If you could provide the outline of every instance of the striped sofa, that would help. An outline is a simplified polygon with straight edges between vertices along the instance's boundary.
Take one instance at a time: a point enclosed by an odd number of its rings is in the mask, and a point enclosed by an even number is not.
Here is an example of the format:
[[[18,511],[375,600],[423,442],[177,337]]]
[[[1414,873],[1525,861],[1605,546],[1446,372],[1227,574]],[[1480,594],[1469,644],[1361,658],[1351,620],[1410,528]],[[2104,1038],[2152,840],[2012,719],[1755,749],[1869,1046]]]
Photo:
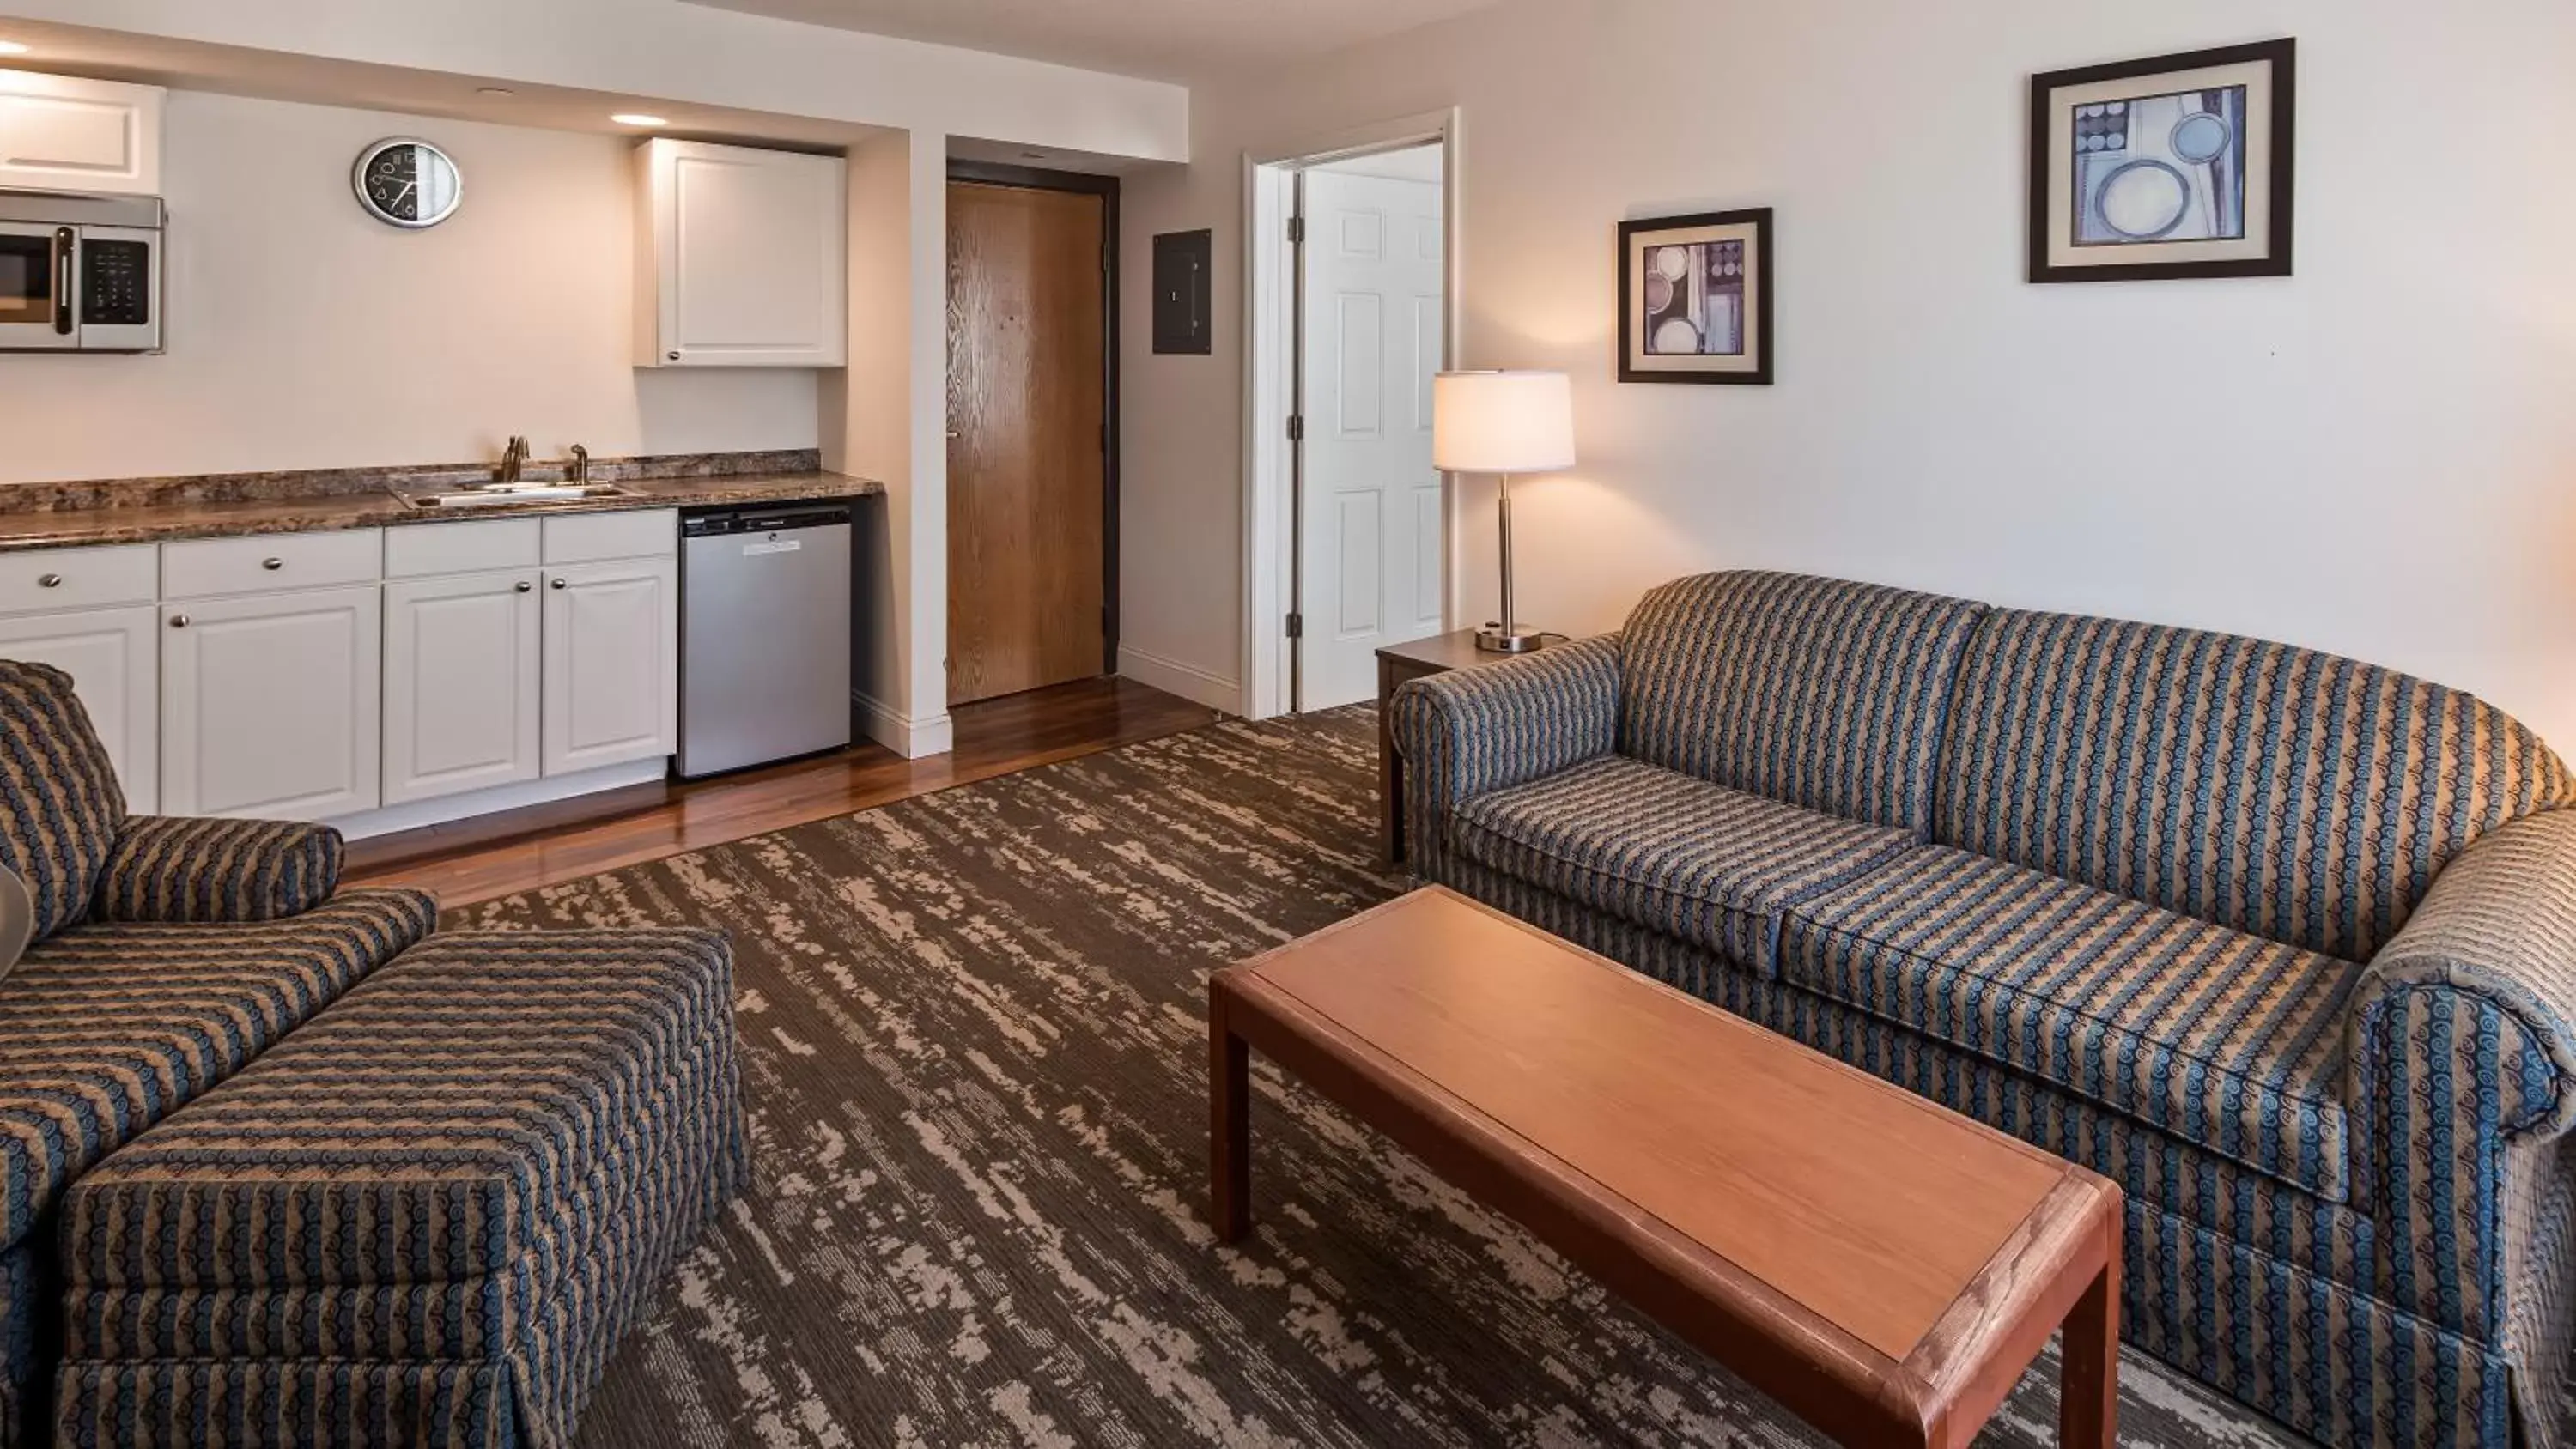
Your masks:
[[[2152,625],[1989,608],[1969,601],[1794,575],[1729,572],[1654,591],[1619,634],[1406,685],[1394,700],[1393,734],[1406,759],[1413,869],[2113,1178],[2128,1192],[2124,1318],[2131,1343],[2331,1444],[2558,1445],[2576,1327],[2576,778],[2531,732],[2473,697],[2364,664],[2262,641]]]
[[[108,759],[64,674],[42,666],[0,660],[0,863],[27,880],[36,904],[36,941],[0,983],[0,1449],[37,1441],[31,1422],[60,1315],[51,1228],[66,1188],[113,1152],[225,1080],[434,928],[435,902],[416,891],[335,891],[342,847],[337,833],[313,826],[128,816]]]

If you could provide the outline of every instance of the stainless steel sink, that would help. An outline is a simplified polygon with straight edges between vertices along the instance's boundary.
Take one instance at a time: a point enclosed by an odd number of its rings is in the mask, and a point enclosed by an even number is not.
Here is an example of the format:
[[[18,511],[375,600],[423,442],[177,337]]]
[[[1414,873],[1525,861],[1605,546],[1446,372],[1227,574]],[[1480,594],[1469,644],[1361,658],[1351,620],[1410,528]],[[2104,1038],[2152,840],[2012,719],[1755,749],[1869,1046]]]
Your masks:
[[[435,492],[409,492],[390,489],[391,495],[404,506],[415,510],[479,510],[513,506],[636,496],[632,490],[613,484],[554,483],[525,482],[459,488]]]

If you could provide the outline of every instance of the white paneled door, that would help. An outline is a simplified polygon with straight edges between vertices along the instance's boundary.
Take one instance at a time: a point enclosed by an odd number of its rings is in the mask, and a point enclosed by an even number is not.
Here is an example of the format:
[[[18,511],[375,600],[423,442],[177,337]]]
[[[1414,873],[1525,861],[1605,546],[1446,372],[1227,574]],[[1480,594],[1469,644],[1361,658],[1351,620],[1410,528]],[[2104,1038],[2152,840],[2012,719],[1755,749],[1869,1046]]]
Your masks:
[[[162,605],[162,812],[172,815],[327,820],[375,809],[380,803],[381,590],[372,585]]]
[[[0,657],[51,665],[71,675],[79,699],[110,756],[130,813],[149,814],[159,812],[158,610],[148,605],[0,619]]]
[[[1435,634],[1443,625],[1443,486],[1432,464],[1432,380],[1443,364],[1445,330],[1442,189],[1437,182],[1316,170],[1305,177],[1304,454],[1301,531],[1301,710],[1318,710],[1375,698],[1375,650]]]
[[[541,761],[545,776],[555,777],[673,754],[677,747],[677,693],[678,561],[673,557],[554,567],[548,571],[543,620]]]

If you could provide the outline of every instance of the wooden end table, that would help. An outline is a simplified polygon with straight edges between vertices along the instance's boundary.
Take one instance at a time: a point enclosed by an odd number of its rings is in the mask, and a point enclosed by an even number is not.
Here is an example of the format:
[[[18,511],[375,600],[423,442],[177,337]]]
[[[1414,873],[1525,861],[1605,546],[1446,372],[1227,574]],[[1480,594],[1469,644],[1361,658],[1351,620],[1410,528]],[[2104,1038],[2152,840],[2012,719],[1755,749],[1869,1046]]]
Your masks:
[[[1391,866],[1405,862],[1403,763],[1394,743],[1390,708],[1397,688],[1410,680],[1528,656],[1481,652],[1476,646],[1477,631],[1470,629],[1378,649],[1378,708],[1380,725],[1382,858]],[[1558,647],[1570,641],[1566,635],[1544,634],[1541,648]]]
[[[2122,1195],[2113,1183],[1442,888],[1420,891],[1213,977],[1210,990],[1213,1222],[1223,1240],[1240,1240],[1251,1228],[1248,1053],[1254,1048],[1388,1136],[1827,1434],[1847,1444],[1966,1447],[2061,1325],[2064,1329],[2061,1444],[2109,1449],[2115,1432]]]

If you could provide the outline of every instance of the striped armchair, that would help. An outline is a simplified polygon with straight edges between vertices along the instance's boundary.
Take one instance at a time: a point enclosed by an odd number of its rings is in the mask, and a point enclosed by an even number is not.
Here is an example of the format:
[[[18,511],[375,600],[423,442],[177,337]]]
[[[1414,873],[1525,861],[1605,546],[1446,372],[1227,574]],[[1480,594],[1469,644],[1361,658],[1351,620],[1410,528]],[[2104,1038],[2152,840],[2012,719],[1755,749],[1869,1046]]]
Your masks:
[[[1417,871],[2116,1179],[2128,1193],[2124,1319],[2130,1341],[2306,1433],[2335,1444],[2559,1445],[2576,1303],[2576,777],[2527,729],[2468,695],[2366,665],[2277,644],[2174,628],[2036,613],[1832,580],[1742,572],[1681,581],[1650,594],[1620,635],[1404,686],[1393,704]]]
[[[404,891],[334,893],[342,855],[338,833],[318,826],[128,816],[106,753],[62,672],[42,666],[0,660],[0,862],[27,880],[35,903],[35,943],[0,983],[0,1449],[30,1440],[26,1417],[39,1387],[56,1293],[48,1241],[55,1208],[69,1184],[115,1149],[209,1090],[433,928],[435,904],[427,895]]]

